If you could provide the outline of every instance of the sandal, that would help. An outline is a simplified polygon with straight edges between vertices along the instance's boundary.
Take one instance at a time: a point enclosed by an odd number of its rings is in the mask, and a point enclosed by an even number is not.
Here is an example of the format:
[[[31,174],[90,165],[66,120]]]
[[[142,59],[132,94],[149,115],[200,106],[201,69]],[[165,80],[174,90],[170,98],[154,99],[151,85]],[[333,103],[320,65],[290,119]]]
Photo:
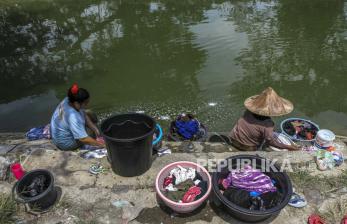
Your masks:
[[[301,196],[295,193],[293,193],[290,200],[289,201],[288,205],[289,205],[296,208],[302,208],[306,206],[307,204],[307,203],[304,197]]]

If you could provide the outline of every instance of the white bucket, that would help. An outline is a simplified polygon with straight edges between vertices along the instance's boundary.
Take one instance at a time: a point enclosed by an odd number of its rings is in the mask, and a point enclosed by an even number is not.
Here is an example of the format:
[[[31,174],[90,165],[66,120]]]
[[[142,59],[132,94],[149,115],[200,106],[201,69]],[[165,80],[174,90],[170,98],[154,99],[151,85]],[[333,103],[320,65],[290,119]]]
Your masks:
[[[328,148],[333,145],[333,141],[335,140],[335,135],[332,131],[325,129],[321,129],[323,130],[318,131],[315,142],[316,146],[318,146],[320,148]]]

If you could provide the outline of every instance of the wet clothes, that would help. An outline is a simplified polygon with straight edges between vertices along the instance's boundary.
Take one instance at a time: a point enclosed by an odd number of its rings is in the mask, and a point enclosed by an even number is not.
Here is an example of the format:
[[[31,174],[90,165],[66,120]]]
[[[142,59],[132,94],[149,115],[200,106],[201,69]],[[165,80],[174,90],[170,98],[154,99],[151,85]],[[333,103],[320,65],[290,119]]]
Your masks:
[[[202,195],[202,189],[200,187],[196,186],[193,186],[188,189],[188,190],[184,195],[182,201],[184,203],[189,203],[195,201],[198,196]]]
[[[26,134],[27,139],[30,141],[38,140],[43,139],[49,139],[51,138],[50,131],[50,125],[48,124],[49,125],[34,128],[30,129]]]
[[[257,119],[254,114],[247,110],[243,115],[237,122],[230,133],[230,137],[234,145],[241,150],[250,151],[254,151],[264,143],[275,147],[281,149],[285,149],[287,146],[275,140],[274,135],[274,123],[270,118],[262,120]]]
[[[175,179],[174,184],[176,185],[189,179],[194,180],[196,176],[196,170],[192,168],[184,168],[180,166],[178,166],[178,167],[170,171],[170,176],[174,177]]]
[[[165,177],[163,182],[164,194],[167,198],[171,200],[176,202],[189,203],[198,200],[206,194],[208,187],[207,181],[204,181],[200,174],[196,170],[192,168],[186,168],[179,166],[171,170],[169,176]]]
[[[22,194],[27,197],[34,197],[40,194],[46,190],[48,186],[47,185],[47,181],[45,176],[44,175],[40,175],[36,177],[35,177],[27,188],[25,188]]]
[[[222,182],[223,187],[227,190],[230,186],[245,190],[249,192],[253,191],[259,193],[275,192],[277,189],[269,176],[266,175],[260,171],[252,168],[250,165],[244,167],[244,169],[240,170],[232,170],[227,177]]]
[[[188,140],[188,139],[192,139],[194,136],[194,135],[198,133],[200,124],[199,123],[197,120],[193,119],[186,121],[181,120],[177,120],[175,121],[175,125],[177,128],[177,132],[183,137]]]
[[[283,126],[284,131],[293,138],[299,140],[312,140],[316,137],[318,130],[315,126],[310,123],[305,121],[306,120],[288,120],[290,121],[286,121]]]
[[[182,200],[184,195],[185,195],[188,190],[193,186],[195,186],[193,181],[191,180],[187,180],[179,184],[174,186],[176,190],[174,191],[170,191],[170,190],[165,193],[167,193],[166,196],[171,200],[177,202]]]
[[[282,195],[279,191],[273,192],[268,192],[260,195],[256,197],[252,197],[249,191],[248,191],[233,187],[231,187],[224,191],[223,195],[231,202],[241,207],[252,210],[260,210],[269,209],[274,207],[281,203],[282,199]]]

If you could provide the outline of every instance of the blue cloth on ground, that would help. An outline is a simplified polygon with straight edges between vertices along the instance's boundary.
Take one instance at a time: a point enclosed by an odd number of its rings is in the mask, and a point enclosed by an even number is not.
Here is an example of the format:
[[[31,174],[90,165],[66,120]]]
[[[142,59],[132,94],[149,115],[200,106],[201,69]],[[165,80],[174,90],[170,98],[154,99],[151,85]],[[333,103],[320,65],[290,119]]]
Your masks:
[[[88,137],[85,127],[85,114],[84,110],[77,111],[72,107],[70,106],[67,98],[65,98],[58,106],[55,111],[52,117],[51,122],[51,134],[52,140],[55,145],[62,150],[72,150],[78,148],[81,144],[76,140]]]
[[[43,126],[30,129],[26,134],[27,139],[30,141],[32,141],[42,139],[50,139],[50,125],[45,125],[47,126]]]
[[[104,148],[100,146],[96,146],[83,144],[83,145],[80,146],[80,149],[83,150],[93,151],[94,150],[100,149]]]
[[[178,130],[177,131],[180,135],[186,139],[191,139],[194,135],[198,133],[199,129],[199,122],[197,121],[198,120],[192,119],[188,121],[176,120],[175,125]]]

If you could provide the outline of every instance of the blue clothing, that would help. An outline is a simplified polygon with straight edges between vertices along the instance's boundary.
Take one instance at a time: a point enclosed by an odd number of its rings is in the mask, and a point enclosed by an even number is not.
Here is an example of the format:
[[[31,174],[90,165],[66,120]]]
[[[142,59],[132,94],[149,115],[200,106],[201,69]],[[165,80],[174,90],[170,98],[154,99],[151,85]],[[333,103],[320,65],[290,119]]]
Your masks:
[[[52,117],[51,122],[51,134],[52,140],[55,145],[62,150],[72,150],[78,148],[81,144],[76,140],[88,137],[85,127],[85,112],[82,110],[78,111],[74,109],[74,108],[70,106],[67,98],[65,98],[58,106],[55,111]]]
[[[27,139],[30,141],[32,141],[42,139],[50,139],[50,125],[45,125],[47,126],[43,126],[30,129],[26,134]]]
[[[177,132],[186,139],[191,139],[194,135],[198,133],[199,129],[199,123],[197,120],[193,119],[188,121],[176,120],[175,125],[177,128],[178,129]]]

